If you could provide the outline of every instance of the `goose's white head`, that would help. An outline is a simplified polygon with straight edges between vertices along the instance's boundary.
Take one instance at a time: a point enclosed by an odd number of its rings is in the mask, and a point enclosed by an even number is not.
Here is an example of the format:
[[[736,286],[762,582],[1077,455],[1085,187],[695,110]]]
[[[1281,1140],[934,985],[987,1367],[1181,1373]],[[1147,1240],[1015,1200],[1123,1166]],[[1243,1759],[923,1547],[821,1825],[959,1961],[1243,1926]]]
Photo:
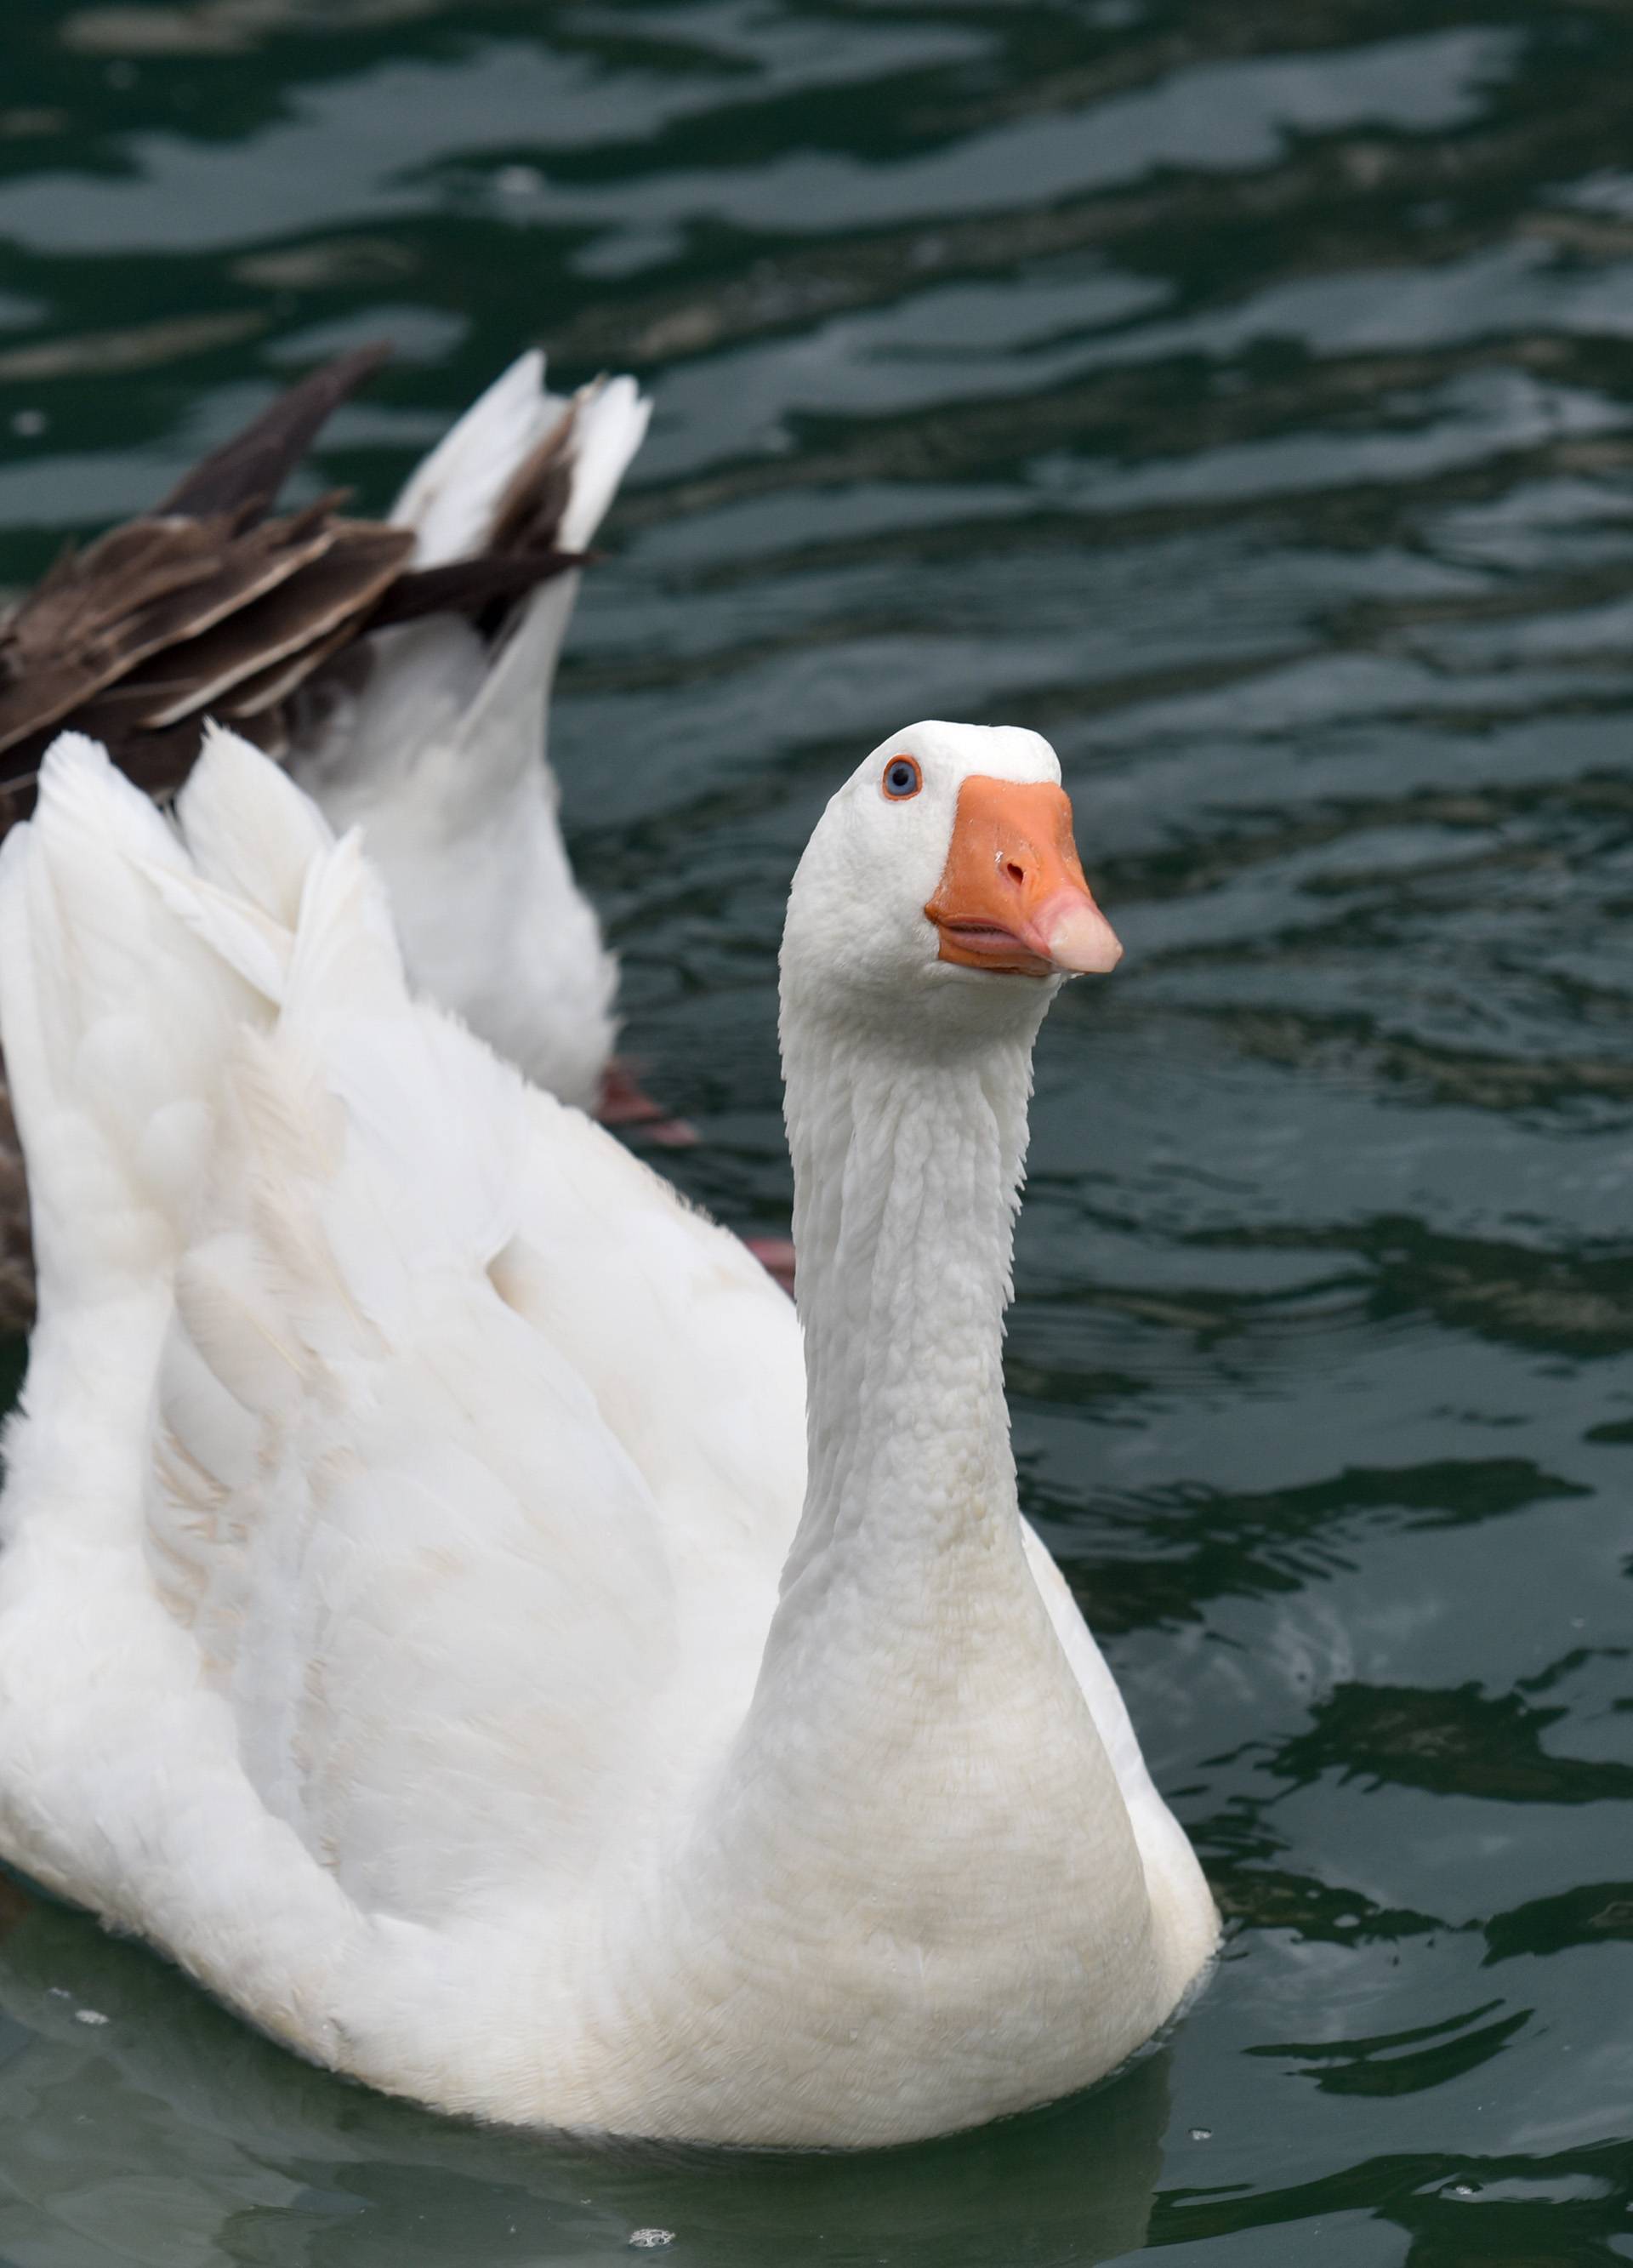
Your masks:
[[[1114,968],[1122,949],[1085,882],[1056,752],[1031,731],[928,721],[892,735],[875,749],[828,804],[793,879],[782,954],[785,998],[826,1005],[843,1018],[934,1029],[1001,1027],[1011,1016],[1034,1022],[1064,977]]]

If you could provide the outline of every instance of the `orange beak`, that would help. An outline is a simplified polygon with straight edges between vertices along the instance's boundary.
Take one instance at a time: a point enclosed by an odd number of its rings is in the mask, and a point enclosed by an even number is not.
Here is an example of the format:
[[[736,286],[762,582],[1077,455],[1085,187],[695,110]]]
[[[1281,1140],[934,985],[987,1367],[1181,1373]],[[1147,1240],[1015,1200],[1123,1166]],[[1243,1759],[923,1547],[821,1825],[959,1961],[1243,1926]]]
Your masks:
[[[972,774],[960,787],[945,867],[925,913],[940,933],[939,959],[962,966],[1042,977],[1054,974],[1108,973],[1122,957],[1122,946],[1086,887],[1075,844],[1070,801],[1063,789],[1048,784],[1019,784]]]

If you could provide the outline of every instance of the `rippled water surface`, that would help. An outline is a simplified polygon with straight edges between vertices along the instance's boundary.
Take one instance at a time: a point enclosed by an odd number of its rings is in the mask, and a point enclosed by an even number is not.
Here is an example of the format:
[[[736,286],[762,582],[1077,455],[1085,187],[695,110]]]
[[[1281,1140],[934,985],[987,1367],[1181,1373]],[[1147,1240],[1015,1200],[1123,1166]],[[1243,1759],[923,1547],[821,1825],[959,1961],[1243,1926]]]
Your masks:
[[[335,429],[321,468],[381,505],[413,456],[526,337],[543,336],[563,376],[637,369],[658,414],[579,615],[555,738],[575,855],[623,951],[632,1049],[706,1137],[681,1178],[736,1225],[776,1231],[788,1208],[774,1040],[773,950],[791,863],[828,790],[889,727],[926,713],[1035,725],[1063,751],[1087,863],[1130,948],[1112,983],[1074,988],[1047,1027],[1009,1366],[1026,1495],[1107,1643],[1144,1741],[1232,1918],[1224,1962],[1201,2002],[1154,2053],[1092,2096],[975,2137],[860,2161],[590,2154],[445,2125],[308,2070],[242,2030],[153,1959],[18,1896],[0,1953],[0,2257],[26,2266],[609,2262],[658,2228],[675,2264],[1044,2268],[1163,2250],[1188,2268],[1547,2268],[1633,2258],[1633,10],[1622,0],[752,0],[532,6],[497,0],[10,0],[0,37],[0,581],[37,573],[63,536],[143,504],[292,370],[384,330],[402,360]]]

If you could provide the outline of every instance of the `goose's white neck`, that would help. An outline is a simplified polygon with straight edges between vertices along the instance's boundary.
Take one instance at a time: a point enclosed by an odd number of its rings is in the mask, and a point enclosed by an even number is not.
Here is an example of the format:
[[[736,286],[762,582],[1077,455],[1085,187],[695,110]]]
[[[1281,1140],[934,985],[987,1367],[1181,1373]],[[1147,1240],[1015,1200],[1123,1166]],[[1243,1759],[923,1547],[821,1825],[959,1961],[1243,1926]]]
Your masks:
[[[831,1587],[864,1576],[872,1593],[898,1580],[943,1606],[997,1558],[1020,1565],[1014,1471],[1001,1376],[1002,1316],[1010,1299],[1012,1226],[1025,1150],[1035,1018],[1002,1042],[903,1049],[891,1034],[813,1029],[794,1013],[784,1020],[787,1124],[795,1171],[798,1300],[806,1349],[808,1479],[804,1516],[788,1563],[769,1654],[791,1643]]]
[[[679,1962],[695,1981],[684,2021],[688,2131],[763,2138],[856,2139],[942,2131],[1065,2092],[1108,2069],[1164,2013],[1144,1877],[1116,1778],[1025,1558],[999,1363],[1035,1026],[938,1050],[805,1020],[789,1009],[783,1030],[802,1316],[806,1337],[810,1453],[807,1497],[750,1705],[669,1882],[688,1922]]]
[[[809,1756],[813,1725],[822,1726],[820,1775],[874,1772],[881,1746],[899,1751],[926,1827],[939,1845],[945,1823],[931,1792],[964,1785],[1024,1690],[1037,1726],[1058,1718],[1072,1749],[1094,1734],[1024,1560],[1001,1360],[1004,1313],[1010,1297],[1012,1227],[1026,1143],[1033,1042],[1045,1002],[1008,1030],[925,1035],[802,1015],[797,996],[783,1013],[786,1115],[796,1178],[795,1233],[807,1375],[808,1480],[802,1521],[787,1561],[746,1734],[761,1758]]]

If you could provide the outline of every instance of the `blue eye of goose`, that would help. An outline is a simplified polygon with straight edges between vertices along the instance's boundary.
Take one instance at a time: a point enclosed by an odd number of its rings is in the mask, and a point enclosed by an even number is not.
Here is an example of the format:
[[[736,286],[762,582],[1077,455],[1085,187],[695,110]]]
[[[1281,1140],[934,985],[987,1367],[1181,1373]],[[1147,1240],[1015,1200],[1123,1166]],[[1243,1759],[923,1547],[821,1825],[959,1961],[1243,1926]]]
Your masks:
[[[922,786],[922,776],[918,763],[911,756],[899,755],[890,761],[885,770],[882,784],[886,796],[892,799],[906,799],[918,793]]]

